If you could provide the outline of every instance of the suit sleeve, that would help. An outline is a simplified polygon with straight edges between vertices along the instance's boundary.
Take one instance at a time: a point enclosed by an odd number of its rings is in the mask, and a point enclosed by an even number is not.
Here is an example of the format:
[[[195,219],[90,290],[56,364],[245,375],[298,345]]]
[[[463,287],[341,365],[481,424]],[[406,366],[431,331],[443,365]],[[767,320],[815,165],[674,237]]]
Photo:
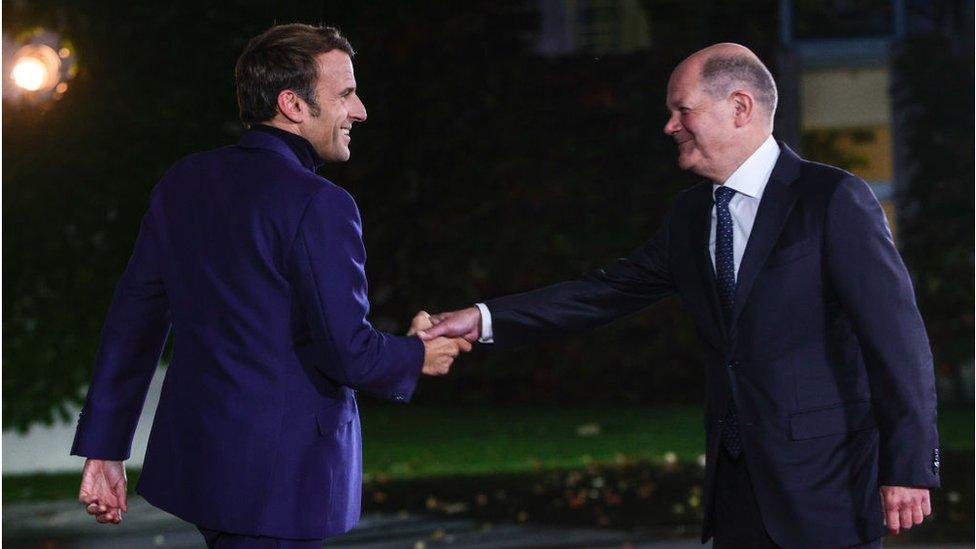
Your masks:
[[[896,249],[882,210],[865,182],[850,176],[839,184],[828,206],[825,239],[826,258],[830,279],[853,323],[865,359],[874,409],[880,432],[880,480],[883,485],[924,487],[939,486],[938,461],[938,437],[936,421],[936,396],[932,355],[923,322],[916,304],[910,277]]]
[[[70,454],[92,458],[121,461],[129,458],[132,440],[153,374],[156,369],[170,327],[168,299],[159,263],[160,259],[153,213],[151,209],[143,217],[132,255],[116,287],[102,332],[91,384],[78,423]]]
[[[616,259],[605,267],[586,274],[576,280],[564,282],[520,294],[490,300],[485,303],[491,313],[494,344],[499,347],[514,346],[594,328],[608,323],[622,316],[636,312],[676,292],[668,264],[668,223],[667,219],[655,235],[627,257]]]
[[[316,363],[325,376],[342,385],[395,401],[409,401],[417,383],[424,360],[424,345],[418,337],[395,336],[376,330],[367,319],[369,307],[365,269],[366,254],[363,242],[360,215],[353,198],[340,189],[329,187],[317,192],[308,205],[301,221],[291,253],[291,271],[316,348],[324,356]]]

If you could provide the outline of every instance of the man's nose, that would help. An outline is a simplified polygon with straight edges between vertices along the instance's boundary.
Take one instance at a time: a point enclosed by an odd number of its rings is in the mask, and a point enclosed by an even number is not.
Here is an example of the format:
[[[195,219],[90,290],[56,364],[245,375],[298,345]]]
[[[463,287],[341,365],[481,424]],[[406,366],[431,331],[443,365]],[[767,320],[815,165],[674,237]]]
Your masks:
[[[677,113],[673,113],[669,118],[663,128],[663,132],[668,135],[673,135],[681,130],[681,126],[679,122]]]
[[[349,117],[355,121],[360,122],[365,121],[367,117],[367,113],[364,104],[358,96],[355,96],[355,102],[352,108],[349,113]]]

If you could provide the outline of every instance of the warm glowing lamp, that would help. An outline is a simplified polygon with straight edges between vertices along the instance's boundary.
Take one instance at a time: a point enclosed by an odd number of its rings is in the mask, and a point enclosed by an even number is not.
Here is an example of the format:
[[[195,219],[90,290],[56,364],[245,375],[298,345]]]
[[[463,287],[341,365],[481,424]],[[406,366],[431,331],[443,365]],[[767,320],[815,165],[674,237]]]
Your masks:
[[[40,28],[36,28],[13,37],[4,32],[2,38],[2,71],[2,91],[4,108],[37,107],[47,109],[56,101],[63,97],[68,88],[68,81],[75,77],[78,71],[76,51],[71,42],[57,33]]]
[[[61,59],[56,51],[49,46],[42,44],[29,44],[22,47],[15,56],[14,65],[11,76],[15,84],[25,90],[33,92],[50,90],[56,86],[60,80]]]

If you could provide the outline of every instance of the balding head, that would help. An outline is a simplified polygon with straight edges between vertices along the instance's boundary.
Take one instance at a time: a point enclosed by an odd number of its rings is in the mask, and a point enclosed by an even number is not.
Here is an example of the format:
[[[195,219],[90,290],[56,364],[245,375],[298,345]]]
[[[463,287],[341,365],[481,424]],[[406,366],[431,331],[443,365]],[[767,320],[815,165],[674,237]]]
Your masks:
[[[778,93],[775,82],[769,70],[753,52],[744,46],[733,43],[719,43],[700,50],[685,60],[680,66],[687,64],[698,72],[699,85],[715,99],[728,97],[733,91],[740,90],[750,92],[767,116],[771,129],[778,101]]]
[[[738,44],[722,43],[701,50],[690,56],[675,68],[668,83],[667,107],[672,114],[663,130],[678,143],[679,166],[721,183],[771,135],[777,99],[775,83],[765,66],[750,50]]]

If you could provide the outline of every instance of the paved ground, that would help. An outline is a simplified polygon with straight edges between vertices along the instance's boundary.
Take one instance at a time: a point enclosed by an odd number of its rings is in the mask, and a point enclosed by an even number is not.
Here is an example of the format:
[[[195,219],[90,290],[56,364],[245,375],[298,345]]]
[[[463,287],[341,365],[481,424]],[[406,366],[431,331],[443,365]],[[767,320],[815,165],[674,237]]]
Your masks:
[[[353,532],[329,543],[330,547],[425,549],[429,547],[449,546],[482,548],[546,547],[651,547],[665,549],[702,546],[691,541],[653,543],[648,539],[625,532],[557,528],[528,525],[488,525],[471,520],[407,515],[372,515],[363,521]],[[201,535],[191,525],[152,507],[141,498],[135,497],[130,499],[130,510],[121,526],[98,525],[84,513],[80,505],[72,501],[34,503],[5,506],[3,510],[3,549],[28,548],[88,548],[123,549],[149,547],[172,548],[204,548]]]
[[[650,535],[619,531],[559,528],[546,526],[505,524],[489,525],[470,520],[420,516],[411,514],[393,515],[372,514],[352,532],[329,543],[328,547],[423,549],[446,546],[482,549],[495,548],[604,548],[617,547],[663,549],[690,549],[703,547],[694,540],[657,540]],[[91,520],[75,501],[66,501],[20,504],[3,506],[3,549],[103,548],[108,549],[156,548],[204,548],[202,537],[191,525],[154,508],[137,496],[130,499],[130,510],[121,526],[100,525]],[[940,545],[937,549],[957,549],[973,545]]]

